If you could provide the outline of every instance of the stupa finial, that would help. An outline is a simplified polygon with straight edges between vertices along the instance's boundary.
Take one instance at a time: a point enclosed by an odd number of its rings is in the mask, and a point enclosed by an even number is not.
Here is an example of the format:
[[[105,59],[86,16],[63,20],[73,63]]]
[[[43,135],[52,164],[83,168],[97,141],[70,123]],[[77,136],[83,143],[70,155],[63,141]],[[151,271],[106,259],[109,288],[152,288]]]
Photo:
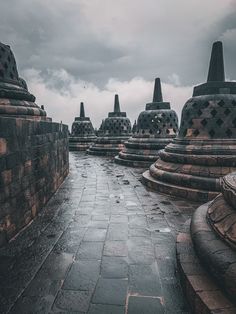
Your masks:
[[[155,81],[154,89],[153,98],[153,103],[158,102],[163,102],[163,100],[161,86],[160,78],[156,78]]]
[[[119,98],[118,94],[115,94],[114,107],[114,112],[118,113],[119,111],[120,113],[120,109]]]
[[[207,81],[225,81],[224,65],[223,52],[223,46],[221,41],[217,41],[213,43],[212,49],[210,62],[208,76]]]
[[[84,118],[85,116],[84,104],[82,101],[80,104],[80,118]]]

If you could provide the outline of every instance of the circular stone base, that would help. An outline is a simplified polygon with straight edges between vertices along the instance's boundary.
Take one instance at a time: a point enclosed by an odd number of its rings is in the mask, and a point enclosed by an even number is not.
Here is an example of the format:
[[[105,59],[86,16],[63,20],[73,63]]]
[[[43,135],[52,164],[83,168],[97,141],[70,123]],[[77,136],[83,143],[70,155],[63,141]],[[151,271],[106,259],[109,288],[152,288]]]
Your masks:
[[[124,138],[120,137],[100,137],[102,138],[97,138],[96,142],[87,150],[87,153],[91,155],[106,156],[114,156],[118,154],[124,147],[124,143],[127,139],[127,137]]]
[[[190,221],[185,223],[186,231],[178,234],[177,239],[177,265],[180,276],[182,287],[189,303],[193,314],[197,314],[202,313],[206,314],[211,313],[219,313],[232,314],[236,313],[236,308],[234,304],[224,295],[215,281],[211,278],[209,274],[202,266],[199,260],[194,251],[194,249],[190,234],[190,229],[189,227]]]
[[[139,160],[125,159],[120,158],[120,156],[116,156],[115,158],[115,162],[118,164],[125,166],[136,167],[144,168],[148,168],[152,162],[148,161]]]
[[[203,203],[213,199],[213,198],[217,196],[219,192],[215,192],[190,188],[189,188],[185,186],[180,186],[165,182],[157,180],[157,179],[150,175],[150,171],[148,170],[143,173],[142,178],[142,183],[152,189],[162,193],[172,195],[170,196],[175,196]]]
[[[201,262],[210,274],[215,279],[217,283],[233,302],[235,302],[236,288],[236,252],[222,239],[214,231],[207,222],[207,216],[208,208],[212,206],[212,202],[200,206],[196,211],[195,211],[191,221],[191,235],[195,250],[201,261]],[[220,206],[223,212],[224,205],[222,203]]]
[[[93,143],[69,143],[69,151],[86,151],[92,144]]]

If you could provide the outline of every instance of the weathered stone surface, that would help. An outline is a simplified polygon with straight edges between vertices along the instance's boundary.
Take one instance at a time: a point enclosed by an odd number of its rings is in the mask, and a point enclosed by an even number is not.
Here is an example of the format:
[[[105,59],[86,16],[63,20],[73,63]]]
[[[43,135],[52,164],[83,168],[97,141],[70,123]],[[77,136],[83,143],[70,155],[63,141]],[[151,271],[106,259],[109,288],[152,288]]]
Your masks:
[[[0,42],[0,115],[18,117],[27,117],[32,119],[43,120],[51,120],[46,117],[46,112],[41,108],[35,104],[35,97],[28,92],[27,84],[23,79],[19,77],[16,63],[15,58],[11,50],[9,45],[6,45]]]
[[[35,97],[28,92],[26,81],[19,77],[14,56],[9,46],[0,43],[0,245],[2,245],[14,236],[26,225],[33,219],[59,187],[68,173],[69,164],[68,151],[68,129],[65,125],[51,122],[51,119],[46,116],[46,111],[35,104]]]
[[[71,133],[69,137],[69,150],[71,151],[75,151],[79,150],[80,151],[87,150],[93,143],[96,139],[96,137],[94,129],[89,117],[85,117],[84,103],[80,103],[80,117],[76,117],[74,123],[73,121]]]
[[[202,84],[194,88],[193,95],[186,103],[182,111],[181,123],[178,136],[164,150],[160,151],[158,160],[143,175],[143,182],[153,188],[165,193],[203,202],[210,200],[216,196],[220,190],[219,178],[231,172],[236,170],[236,109],[236,82],[224,82],[223,56],[222,43],[217,41],[213,46],[208,78],[207,83]]]
[[[175,111],[171,110],[169,102],[163,102],[160,79],[156,77],[153,98],[153,102],[146,104],[146,109],[140,113],[137,121],[133,127],[133,136],[125,143],[125,147],[120,151],[118,156],[115,157],[115,162],[128,166],[147,167],[157,160],[159,150],[163,148],[172,141],[173,138],[177,135],[178,129],[178,118]]]
[[[172,314],[189,313],[185,303],[185,299],[179,286],[179,281],[173,258],[175,254],[175,234],[185,220],[190,217],[194,207],[192,203],[147,191],[139,182],[140,171],[119,166],[103,158],[85,155],[81,152],[70,152],[70,173],[57,192],[46,205],[44,209],[23,232],[6,246],[0,249],[0,313],[70,313],[109,314],[132,313],[140,309],[143,313],[163,311]],[[121,228],[122,240],[110,240],[119,238],[117,227]],[[169,223],[171,215],[175,225]],[[183,220],[174,218],[178,214]],[[136,303],[132,298],[139,298]],[[107,235],[104,239],[104,229]],[[96,235],[100,241],[96,241]]]
[[[107,119],[103,120],[101,125],[98,131],[98,137],[93,145],[87,150],[88,154],[97,155],[102,155],[113,156],[117,154],[124,146],[124,141],[130,137],[131,133],[131,125],[130,120],[126,117],[126,113],[120,111],[120,107],[118,95],[115,95],[114,111],[109,113]]]

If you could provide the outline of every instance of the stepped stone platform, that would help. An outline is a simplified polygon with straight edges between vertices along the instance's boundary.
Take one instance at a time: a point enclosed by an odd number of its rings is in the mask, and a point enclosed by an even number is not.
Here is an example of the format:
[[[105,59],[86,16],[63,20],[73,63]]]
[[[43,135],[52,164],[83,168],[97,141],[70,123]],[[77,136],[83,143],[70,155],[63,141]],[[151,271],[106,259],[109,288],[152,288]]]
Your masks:
[[[235,236],[236,232],[236,173],[225,176],[221,180],[221,187],[222,193],[217,196],[214,200],[199,207],[195,212],[192,218],[190,229],[178,236],[177,251],[178,263],[181,271],[183,284],[194,313],[236,313],[236,240]]]
[[[34,219],[61,184],[68,173],[69,168],[68,149],[68,129],[66,125],[52,122],[47,116],[43,106],[39,107],[35,102],[35,96],[29,93],[26,82],[19,77],[17,67],[14,56],[9,46],[4,44],[0,43],[0,247],[12,239],[15,235]]]
[[[159,150],[164,148],[168,144],[176,137],[178,130],[178,118],[175,112],[170,109],[170,103],[163,101],[160,78],[156,78],[155,82],[153,98],[153,102],[146,104],[146,109],[140,113],[137,122],[133,128],[133,135],[125,143],[124,147],[115,158],[115,162],[124,165],[136,167],[148,167],[157,160]]]
[[[160,151],[159,158],[143,175],[143,182],[154,189],[168,194],[202,202],[205,202],[212,199],[219,193],[220,189],[219,178],[231,172],[236,170],[236,82],[225,82],[223,55],[223,49],[221,41],[213,44],[207,83],[202,84],[194,88],[193,95],[186,103],[182,111],[181,123],[178,136],[163,150]]]
[[[94,129],[89,117],[85,117],[84,103],[80,103],[80,117],[76,117],[75,120],[72,125],[72,131],[70,136],[69,137],[69,150],[72,151],[85,151],[93,144],[97,137],[96,137]]]
[[[103,156],[103,155],[110,156],[114,156],[124,147],[124,143],[131,135],[131,125],[130,121],[126,116],[126,112],[121,112],[120,109],[119,99],[118,95],[115,95],[114,111],[109,113],[107,118],[104,121],[103,120],[98,132],[98,136],[94,144],[90,146],[90,147],[87,151],[88,154],[94,155],[98,155]]]

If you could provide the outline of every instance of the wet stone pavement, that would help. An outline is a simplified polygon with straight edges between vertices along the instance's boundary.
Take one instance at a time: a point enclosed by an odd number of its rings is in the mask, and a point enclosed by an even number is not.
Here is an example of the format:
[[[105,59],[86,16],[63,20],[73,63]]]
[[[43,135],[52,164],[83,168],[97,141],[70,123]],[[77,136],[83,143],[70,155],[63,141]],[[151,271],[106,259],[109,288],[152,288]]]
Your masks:
[[[182,225],[190,216],[196,205],[185,201],[148,191],[139,181],[142,171],[117,165],[107,158],[88,156],[83,153],[70,153],[70,174],[43,211],[20,235],[5,248],[0,249],[0,313],[59,313],[120,314],[189,313],[182,294],[176,269],[175,250],[175,238]]]

